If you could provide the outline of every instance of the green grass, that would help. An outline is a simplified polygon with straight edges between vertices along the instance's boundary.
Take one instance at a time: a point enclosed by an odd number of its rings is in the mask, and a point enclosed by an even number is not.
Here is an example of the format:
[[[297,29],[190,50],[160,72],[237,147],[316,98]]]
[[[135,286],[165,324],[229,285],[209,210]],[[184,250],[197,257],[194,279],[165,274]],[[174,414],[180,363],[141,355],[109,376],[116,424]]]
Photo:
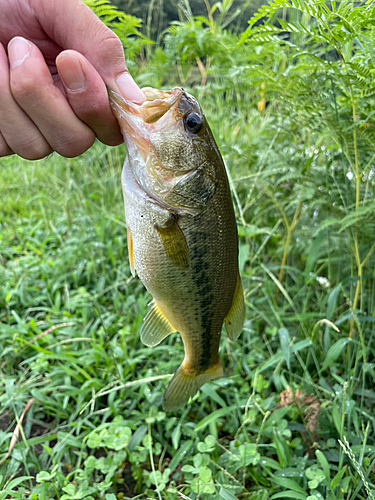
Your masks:
[[[290,497],[305,500],[373,500],[375,475],[375,312],[374,196],[374,67],[372,9],[346,1],[331,5],[329,13],[320,2],[277,0],[262,14],[269,18],[269,27],[255,26],[242,36],[224,30],[220,20],[191,20],[173,27],[158,48],[148,47],[149,60],[142,66],[136,58],[145,41],[137,36],[138,21],[103,9],[102,15],[122,37],[134,70],[138,69],[137,82],[168,88],[178,84],[190,89],[203,106],[228,168],[240,238],[239,257],[246,302],[246,320],[241,337],[231,344],[224,333],[220,349],[226,377],[205,385],[184,409],[169,414],[162,411],[161,401],[168,382],[183,358],[183,345],[177,333],[152,349],[140,343],[139,332],[150,298],[140,281],[130,275],[120,178],[125,149],[96,144],[85,154],[71,161],[55,155],[40,162],[25,162],[16,157],[0,158],[0,498],[43,500],[141,499],[264,500]],[[270,20],[278,7],[295,7],[281,12],[283,32]],[[258,105],[263,96],[269,106],[258,112]]]

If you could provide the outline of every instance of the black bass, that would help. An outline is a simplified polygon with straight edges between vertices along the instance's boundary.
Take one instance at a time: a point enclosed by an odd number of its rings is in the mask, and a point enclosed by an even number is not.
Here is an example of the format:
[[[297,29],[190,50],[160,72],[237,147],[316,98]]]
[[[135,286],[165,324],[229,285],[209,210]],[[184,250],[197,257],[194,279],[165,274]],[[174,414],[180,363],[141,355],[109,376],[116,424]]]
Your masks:
[[[238,269],[238,239],[234,212],[225,167],[211,131],[196,99],[177,86],[169,92],[148,88],[143,89],[146,100],[141,106],[126,100],[109,90],[111,107],[121,126],[127,150],[122,176],[126,220],[128,229],[128,249],[131,270],[134,276],[135,270],[153,298],[153,303],[144,320],[141,330],[141,341],[148,346],[156,345],[173,332],[178,331],[182,338],[185,350],[185,358],[169,384],[163,399],[164,411],[176,410],[191,398],[204,383],[224,375],[218,352],[223,322],[230,340],[235,340],[241,333],[244,320],[244,300]]]

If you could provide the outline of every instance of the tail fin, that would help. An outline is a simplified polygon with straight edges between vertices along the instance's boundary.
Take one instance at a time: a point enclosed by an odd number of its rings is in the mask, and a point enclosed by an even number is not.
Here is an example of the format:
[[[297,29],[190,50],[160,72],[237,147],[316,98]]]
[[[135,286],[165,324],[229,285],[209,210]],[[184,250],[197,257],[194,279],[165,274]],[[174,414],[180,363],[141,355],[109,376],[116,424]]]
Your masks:
[[[176,410],[188,402],[190,398],[194,396],[201,386],[210,381],[223,376],[223,369],[220,359],[217,364],[202,373],[196,374],[189,374],[184,368],[184,364],[181,365],[174,375],[165,393],[163,400],[163,407],[164,411],[171,411]]]

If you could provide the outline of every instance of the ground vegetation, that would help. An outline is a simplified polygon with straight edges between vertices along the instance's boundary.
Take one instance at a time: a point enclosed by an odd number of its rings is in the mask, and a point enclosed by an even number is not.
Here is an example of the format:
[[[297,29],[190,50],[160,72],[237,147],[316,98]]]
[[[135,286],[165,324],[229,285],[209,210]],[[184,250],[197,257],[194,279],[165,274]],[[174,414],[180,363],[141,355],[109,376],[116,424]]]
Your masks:
[[[130,68],[139,84],[164,88],[180,85],[197,97],[205,112],[227,166],[239,230],[239,262],[245,292],[246,320],[241,338],[231,344],[223,334],[221,351],[226,377],[204,386],[184,410],[169,414],[162,411],[161,400],[167,384],[183,356],[183,346],[176,333],[154,348],[143,347],[138,334],[150,299],[139,280],[131,275],[128,263],[120,175],[126,148],[109,148],[97,143],[80,158],[66,159],[55,155],[35,163],[8,156],[0,162],[0,499],[61,500],[125,499],[260,500],[287,498],[306,500],[373,500],[375,475],[375,195],[375,7],[372,1],[272,0],[259,9],[244,28],[236,24],[236,5],[224,0],[195,15],[187,2],[180,5],[185,17],[163,28],[155,39],[140,21],[102,0],[91,0],[86,3],[121,37]]]

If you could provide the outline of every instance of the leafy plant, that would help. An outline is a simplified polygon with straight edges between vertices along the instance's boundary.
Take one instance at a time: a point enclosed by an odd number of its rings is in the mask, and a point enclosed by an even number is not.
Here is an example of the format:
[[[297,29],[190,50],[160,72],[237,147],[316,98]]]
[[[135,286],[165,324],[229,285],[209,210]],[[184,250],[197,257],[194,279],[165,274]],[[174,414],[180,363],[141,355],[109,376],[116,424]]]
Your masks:
[[[240,236],[239,259],[247,309],[245,327],[239,340],[229,344],[223,335],[221,354],[227,377],[206,385],[182,411],[166,415],[161,409],[162,393],[184,349],[177,333],[150,350],[140,344],[139,331],[149,300],[140,282],[132,277],[128,264],[120,176],[125,148],[110,149],[98,144],[75,160],[58,157],[32,163],[9,157],[0,160],[0,483],[1,497],[43,500],[139,498],[211,500],[299,498],[305,500],[354,500],[374,497],[375,466],[374,233],[374,6],[372,2],[272,0],[262,7],[242,34],[226,23],[235,12],[229,1],[209,6],[207,16],[183,18],[164,33],[158,47],[148,44],[148,60],[142,53],[145,42],[140,23],[102,0],[88,5],[121,36],[131,64],[141,84],[169,87],[183,84],[202,105],[227,165]]]

